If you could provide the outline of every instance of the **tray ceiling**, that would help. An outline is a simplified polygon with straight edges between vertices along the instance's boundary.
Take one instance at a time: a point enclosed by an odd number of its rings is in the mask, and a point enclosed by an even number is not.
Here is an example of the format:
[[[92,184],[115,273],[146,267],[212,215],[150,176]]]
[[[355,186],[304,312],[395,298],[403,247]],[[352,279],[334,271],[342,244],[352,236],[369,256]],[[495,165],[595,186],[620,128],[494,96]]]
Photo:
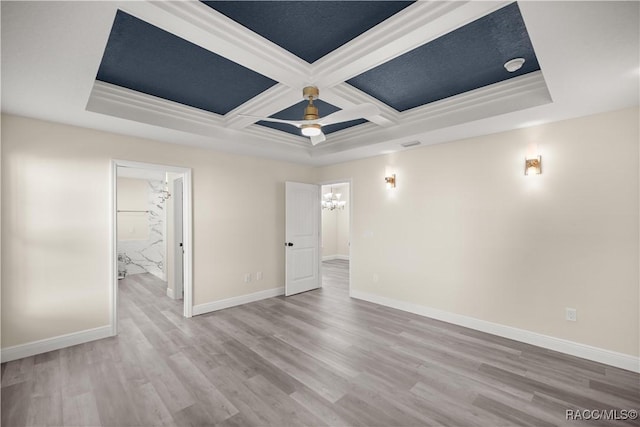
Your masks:
[[[517,77],[540,69],[517,4],[512,3],[365,71],[343,82],[362,92],[394,114]],[[249,105],[277,83],[271,78],[119,10],[116,15],[98,72],[97,80],[223,116],[244,104]],[[410,6],[414,2],[380,1],[208,1],[203,3],[215,13],[222,13],[217,19],[234,21],[242,26],[241,31],[253,32],[308,63],[313,63]],[[306,101],[297,101],[269,115],[271,118],[297,120],[302,118]],[[370,122],[366,117],[324,127],[323,132],[328,134]],[[300,137],[300,130],[294,126],[257,120],[258,125]],[[322,117],[339,110],[337,106],[321,99],[315,102]],[[525,67],[511,74],[503,66],[505,62],[520,57],[525,59]],[[321,97],[326,87],[321,87]]]
[[[409,143],[431,144],[638,105],[640,14],[639,2],[468,2],[302,1],[298,2],[192,1],[171,2],[142,0],[126,2],[2,2],[2,111],[171,142],[311,164],[326,164],[401,150]],[[294,127],[262,123],[260,117],[301,120],[303,107],[302,88],[312,84],[320,89],[319,116],[367,103],[376,105],[377,113],[324,129],[328,140],[315,146]],[[502,65],[514,57],[526,58],[523,68],[511,74]]]

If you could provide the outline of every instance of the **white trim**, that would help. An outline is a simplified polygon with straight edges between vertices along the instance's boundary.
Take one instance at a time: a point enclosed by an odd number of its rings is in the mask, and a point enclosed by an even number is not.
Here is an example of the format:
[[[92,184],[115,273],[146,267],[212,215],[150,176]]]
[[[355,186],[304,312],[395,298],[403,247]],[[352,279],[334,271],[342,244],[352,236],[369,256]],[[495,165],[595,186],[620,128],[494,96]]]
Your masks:
[[[95,80],[86,108],[89,111],[194,134],[203,135],[218,141],[240,138],[243,145],[258,145],[271,144],[275,146],[282,145],[290,149],[299,149],[305,153],[310,150],[309,139],[260,126],[250,127],[256,119],[249,119],[233,116],[238,114],[271,115],[271,113],[262,113],[262,110],[252,111],[253,105],[241,106],[224,116],[184,105],[115,85]],[[268,89],[265,93],[273,93],[276,89],[281,90],[283,94],[288,94],[279,84],[276,88]],[[275,99],[285,102],[294,98],[277,96]],[[249,126],[246,130],[232,128],[240,126]],[[256,104],[258,109],[264,107]],[[300,99],[299,94],[295,99]]]
[[[315,147],[311,154],[315,157],[345,151],[355,148],[394,141],[422,140],[424,145],[430,143],[421,134],[515,111],[550,103],[551,99],[542,72],[538,71],[516,77],[405,111],[398,116],[398,123],[381,131],[379,126],[369,123],[345,129],[331,134],[331,138],[324,143]],[[339,94],[338,90],[333,93]]]
[[[117,194],[116,190],[117,186],[117,164],[113,160],[110,162],[109,185],[109,211],[108,216],[109,232],[109,250],[110,264],[108,280],[109,280],[109,301],[111,336],[117,336],[117,324],[118,280],[117,241]]]
[[[100,339],[106,338],[112,336],[112,325],[108,325],[100,327],[40,340],[1,349],[0,361],[3,363],[35,355]]]
[[[278,287],[244,295],[242,295],[225,299],[197,305],[193,307],[193,315],[198,315],[224,309],[273,297],[284,295],[285,287]]]
[[[153,170],[173,173],[181,175],[183,179],[183,228],[184,262],[184,286],[183,313],[184,317],[191,317],[193,308],[193,260],[192,233],[193,228],[192,201],[192,172],[191,168],[148,163],[124,160],[111,159],[110,204],[110,252],[110,290],[111,304],[110,302],[112,336],[117,335],[117,302],[118,298],[117,263],[117,237],[116,233],[117,227],[117,167],[124,167]]]
[[[188,318],[192,317],[193,303],[193,212],[192,175],[190,167],[183,175],[183,248],[184,252],[183,265],[183,299],[184,310],[183,315]]]
[[[387,19],[314,63],[312,69],[313,80],[321,87],[333,86],[362,73],[453,31],[508,4],[506,1],[467,2],[434,2],[418,1]]]
[[[322,257],[322,261],[337,260],[349,260],[349,256],[347,255],[327,255],[329,256],[324,256]]]
[[[274,80],[279,81],[291,86],[302,86],[310,73],[311,65],[279,46],[222,14],[200,2],[177,2],[136,1],[132,2],[121,2],[118,8],[151,24],[207,50],[215,53]]]
[[[349,255],[342,259],[349,260],[348,283],[349,295],[351,296],[352,273],[353,269],[353,263],[350,259],[351,249],[351,244],[353,237],[353,221],[354,215],[353,202],[354,198],[353,185],[353,178],[349,178],[345,179],[340,179],[323,181],[318,184],[322,187],[322,186],[339,184],[348,183],[349,193],[349,198],[348,202],[349,210],[349,235],[348,239],[349,243]],[[320,273],[322,278],[322,263]],[[322,233],[322,229],[320,227],[320,233]]]
[[[174,299],[175,299],[174,292],[175,291],[171,288],[167,287],[166,292],[166,294],[169,298]]]
[[[429,307],[376,295],[363,291],[351,290],[350,297],[412,313],[446,322],[533,345],[616,367],[634,372],[640,373],[640,358],[633,356],[542,334],[478,319]]]

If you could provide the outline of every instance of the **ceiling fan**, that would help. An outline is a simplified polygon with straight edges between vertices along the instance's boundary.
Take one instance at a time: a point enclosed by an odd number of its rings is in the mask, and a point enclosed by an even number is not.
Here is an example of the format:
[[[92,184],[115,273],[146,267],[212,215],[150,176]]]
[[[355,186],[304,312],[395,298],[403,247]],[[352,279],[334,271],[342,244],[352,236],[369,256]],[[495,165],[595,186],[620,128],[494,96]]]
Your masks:
[[[239,116],[257,118],[264,121],[287,124],[301,129],[302,135],[310,137],[312,145],[315,145],[326,140],[324,133],[321,131],[323,126],[344,122],[375,115],[380,113],[378,107],[373,104],[367,103],[344,109],[333,113],[323,118],[319,118],[318,109],[313,103],[314,99],[318,99],[319,89],[314,86],[308,86],[303,89],[303,96],[306,101],[308,98],[308,105],[304,108],[303,120],[285,120],[273,118],[267,118],[248,115],[241,115]]]

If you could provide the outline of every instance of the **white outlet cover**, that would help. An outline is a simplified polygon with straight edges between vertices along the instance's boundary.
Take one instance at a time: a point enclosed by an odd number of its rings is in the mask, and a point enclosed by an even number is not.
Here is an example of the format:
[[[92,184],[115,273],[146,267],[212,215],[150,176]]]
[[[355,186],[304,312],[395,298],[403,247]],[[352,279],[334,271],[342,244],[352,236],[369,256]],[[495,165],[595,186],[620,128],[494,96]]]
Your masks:
[[[566,308],[566,320],[571,321],[577,321],[577,310],[574,308]]]

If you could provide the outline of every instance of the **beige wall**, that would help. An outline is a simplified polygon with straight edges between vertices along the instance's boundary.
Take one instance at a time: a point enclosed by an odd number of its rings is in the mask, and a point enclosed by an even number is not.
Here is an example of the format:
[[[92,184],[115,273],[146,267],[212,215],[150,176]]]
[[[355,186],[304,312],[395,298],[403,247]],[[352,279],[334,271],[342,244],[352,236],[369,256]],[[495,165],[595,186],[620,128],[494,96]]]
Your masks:
[[[335,211],[322,210],[322,254],[323,258],[335,256],[337,252],[337,243],[336,239],[337,235],[337,215]]]
[[[350,213],[349,186],[346,185],[339,188],[342,195],[342,199],[347,202],[343,209],[336,210],[336,254],[342,257],[349,257],[349,221]]]
[[[354,289],[637,356],[639,344],[639,160],[638,109],[632,109],[418,149],[317,169],[291,164],[179,146],[7,115],[2,115],[2,348],[106,325],[109,320],[109,170],[111,158],[158,163],[193,168],[194,200],[194,299],[195,305],[284,285],[284,181],[321,182],[352,179],[351,285]],[[543,176],[523,177],[523,158],[530,144],[537,144],[543,157]],[[386,191],[382,177],[392,172],[397,174],[398,188]],[[578,322],[564,321],[564,307],[578,308]],[[242,280],[245,273],[253,273],[254,280],[246,285]],[[263,271],[264,281],[255,281],[255,271]]]
[[[639,354],[639,266],[638,235],[639,160],[638,108],[620,111],[412,150],[321,168],[318,181],[352,179],[353,223],[351,247],[351,285],[353,289],[632,355]],[[537,144],[544,168],[542,176],[524,177],[524,158],[531,144]],[[386,173],[397,173],[397,189],[386,191],[383,179]],[[565,307],[577,308],[578,322],[564,321]]]
[[[169,144],[3,114],[2,126],[2,348],[106,325],[109,321],[109,214],[110,162],[112,158],[193,168],[194,232],[194,305],[282,286],[284,282],[284,184],[286,180],[312,182],[313,170],[308,167]],[[264,280],[243,284],[244,273],[263,272]]]
[[[146,180],[127,178],[117,178],[117,210],[129,210],[144,211],[148,210],[149,200],[149,182]],[[149,237],[149,215],[144,212],[119,212],[118,216],[117,237],[118,241],[129,240],[147,240]]]

